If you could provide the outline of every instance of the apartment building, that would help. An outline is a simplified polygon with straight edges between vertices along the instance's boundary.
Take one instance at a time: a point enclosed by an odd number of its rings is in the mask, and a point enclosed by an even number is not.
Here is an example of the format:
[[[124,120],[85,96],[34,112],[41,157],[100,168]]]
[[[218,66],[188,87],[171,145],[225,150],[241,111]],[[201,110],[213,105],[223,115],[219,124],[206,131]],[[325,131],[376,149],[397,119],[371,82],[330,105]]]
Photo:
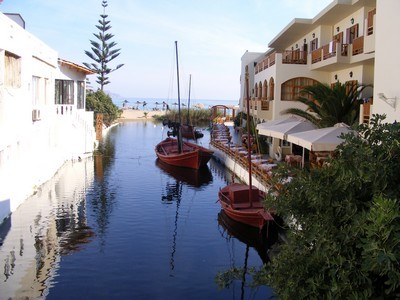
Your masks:
[[[66,60],[60,59],[56,51],[25,30],[23,18],[17,14],[7,15],[0,13],[0,222],[19,206],[27,197],[36,192],[40,185],[52,177],[65,161],[77,158],[93,151],[95,144],[95,132],[93,124],[93,112],[85,112],[85,106],[86,76],[93,73],[91,70]]]
[[[397,30],[400,26],[400,22],[394,13],[400,10],[400,1],[392,0],[335,0],[312,19],[295,18],[276,36],[268,43],[269,49],[264,53],[246,52],[242,58],[240,106],[245,110],[246,104],[245,71],[249,73],[250,110],[252,115],[261,122],[286,118],[281,112],[289,108],[305,109],[304,105],[296,101],[303,87],[317,82],[331,84],[339,81],[346,84],[350,87],[356,84],[372,84],[373,88],[364,89],[362,96],[364,102],[360,111],[360,122],[368,122],[373,113],[387,114],[387,122],[399,121],[400,108],[396,106],[400,92],[399,62],[395,58],[394,51],[400,43],[400,39]],[[278,148],[283,151],[283,155],[291,151],[291,145],[282,140],[271,138],[270,153],[272,157]]]

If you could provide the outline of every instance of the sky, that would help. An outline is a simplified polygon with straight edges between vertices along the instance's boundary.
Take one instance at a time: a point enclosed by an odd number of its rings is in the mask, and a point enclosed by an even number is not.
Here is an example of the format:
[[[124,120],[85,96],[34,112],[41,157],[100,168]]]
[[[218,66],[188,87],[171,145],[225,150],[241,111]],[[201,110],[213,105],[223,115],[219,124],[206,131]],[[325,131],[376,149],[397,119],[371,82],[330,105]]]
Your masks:
[[[175,48],[175,40],[178,44],[180,81],[180,97],[187,97],[189,92],[189,78],[191,74],[191,86],[190,93],[192,99],[227,100],[239,100],[240,82],[241,58],[245,52],[264,52],[268,50],[268,43],[289,23],[295,18],[313,18],[333,0],[148,0],[108,0],[107,15],[112,27],[108,32],[114,35],[112,41],[117,43],[116,48],[121,49],[118,57],[108,65],[113,68],[119,64],[125,65],[109,75],[111,83],[105,86],[106,91],[124,98],[152,98],[177,99]],[[103,11],[102,0],[1,0],[0,5],[0,12],[19,13],[25,21],[25,28],[34,35],[58,52],[60,58],[79,64],[85,62],[92,63],[91,59],[85,54],[85,50],[90,50],[90,40],[96,40],[92,33],[98,32],[96,26]],[[95,82],[95,76],[89,76],[90,81],[95,90],[99,87]]]

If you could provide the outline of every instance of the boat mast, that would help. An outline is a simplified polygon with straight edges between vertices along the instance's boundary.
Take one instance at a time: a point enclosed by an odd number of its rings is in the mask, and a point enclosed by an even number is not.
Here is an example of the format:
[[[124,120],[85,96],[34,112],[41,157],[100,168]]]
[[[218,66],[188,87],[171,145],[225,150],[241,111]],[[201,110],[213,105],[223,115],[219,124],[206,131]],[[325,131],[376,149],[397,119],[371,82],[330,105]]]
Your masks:
[[[246,96],[247,116],[246,120],[247,132],[247,139],[248,157],[247,155],[248,160],[249,186],[249,200],[251,208],[252,206],[252,177],[251,156],[251,148],[250,127],[250,118],[249,97],[249,75],[247,67],[246,70],[245,76],[246,90]]]
[[[178,142],[178,153],[182,153],[182,143],[181,124],[181,117],[180,98],[180,92],[179,77],[179,73],[178,54],[178,48],[177,41],[175,41],[176,57],[177,75],[177,82],[178,100],[178,123],[179,121],[178,128],[177,138]]]
[[[187,121],[187,125],[192,125],[188,122],[190,122],[190,111],[189,113],[190,105],[190,100],[191,84],[191,75],[190,73],[189,82],[189,87],[188,102],[188,108]]]

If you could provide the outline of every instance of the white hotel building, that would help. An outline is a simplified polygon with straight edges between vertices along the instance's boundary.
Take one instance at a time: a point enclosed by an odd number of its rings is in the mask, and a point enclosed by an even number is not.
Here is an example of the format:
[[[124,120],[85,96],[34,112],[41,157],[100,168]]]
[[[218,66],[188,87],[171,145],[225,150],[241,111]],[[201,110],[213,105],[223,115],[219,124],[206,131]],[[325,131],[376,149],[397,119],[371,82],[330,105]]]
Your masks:
[[[93,121],[93,112],[85,111],[86,76],[92,73],[89,69],[68,61],[58,58],[58,53],[24,29],[24,21],[18,14],[6,15],[0,12],[0,222],[12,212],[26,199],[36,191],[42,183],[50,179],[65,162],[86,154],[91,154],[94,149],[96,139]]]
[[[365,89],[362,95],[365,102],[360,109],[360,122],[368,122],[373,114],[387,114],[386,122],[400,121],[400,61],[395,54],[400,43],[400,19],[398,15],[400,8],[400,0],[335,0],[312,19],[294,19],[275,37],[268,43],[269,49],[264,53],[246,52],[242,57],[240,108],[244,110],[246,106],[245,69],[248,68],[249,76],[250,110],[252,115],[261,122],[286,118],[281,112],[289,107],[306,108],[296,100],[302,87],[317,82],[331,84],[337,81],[349,84],[372,84],[373,88]],[[283,155],[290,153],[291,145],[274,137],[269,150],[272,156],[280,146]]]

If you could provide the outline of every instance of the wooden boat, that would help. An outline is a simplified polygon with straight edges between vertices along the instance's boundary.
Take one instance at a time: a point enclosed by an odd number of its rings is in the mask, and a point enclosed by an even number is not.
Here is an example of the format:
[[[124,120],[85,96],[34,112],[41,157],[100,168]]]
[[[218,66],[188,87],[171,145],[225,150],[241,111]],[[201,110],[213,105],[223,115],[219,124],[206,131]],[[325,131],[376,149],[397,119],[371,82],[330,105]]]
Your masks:
[[[176,54],[177,72],[178,96],[178,112],[179,122],[162,122],[173,130],[168,133],[168,138],[167,138],[155,146],[155,151],[158,158],[165,163],[176,166],[189,168],[198,169],[206,165],[213,155],[213,151],[196,144],[184,141],[182,141],[181,122],[180,97],[179,80],[179,73],[178,56],[177,41],[175,41]],[[177,137],[175,138],[177,139],[169,137],[171,136]]]
[[[194,126],[190,125],[190,100],[191,80],[191,76],[190,74],[189,83],[189,92],[187,110],[187,117],[186,124],[181,125],[181,129],[182,137],[186,138],[187,139],[192,139],[196,140],[203,137],[204,135],[201,131],[195,128]]]
[[[265,194],[260,190],[254,186],[250,189],[248,184],[233,183],[221,189],[218,194],[219,200],[221,207],[230,218],[239,222],[261,229],[270,221],[274,220],[271,214],[264,209],[263,202],[265,198]]]
[[[247,160],[248,161],[249,185],[237,183],[233,183],[221,189],[218,194],[218,199],[222,208],[229,217],[237,221],[254,227],[258,227],[261,230],[269,222],[274,220],[273,216],[267,211],[265,209],[263,205],[263,201],[265,198],[265,194],[260,190],[252,185],[251,162],[251,151],[248,151]],[[246,94],[247,108],[247,132],[250,133],[250,119],[249,117],[250,113],[249,108],[248,73],[246,73],[246,84],[247,90]],[[251,149],[251,139],[247,139],[248,145],[248,149]]]
[[[178,140],[170,137],[164,140],[157,145],[155,149],[158,158],[164,163],[180,167],[183,167],[195,169],[199,169],[207,165],[213,154],[213,151],[193,143],[186,142],[182,142],[182,148],[180,153],[178,150]]]
[[[190,125],[181,125],[181,129],[182,137],[186,138],[187,139],[192,139],[196,140],[203,137],[204,135],[201,131],[195,128],[194,126]]]

